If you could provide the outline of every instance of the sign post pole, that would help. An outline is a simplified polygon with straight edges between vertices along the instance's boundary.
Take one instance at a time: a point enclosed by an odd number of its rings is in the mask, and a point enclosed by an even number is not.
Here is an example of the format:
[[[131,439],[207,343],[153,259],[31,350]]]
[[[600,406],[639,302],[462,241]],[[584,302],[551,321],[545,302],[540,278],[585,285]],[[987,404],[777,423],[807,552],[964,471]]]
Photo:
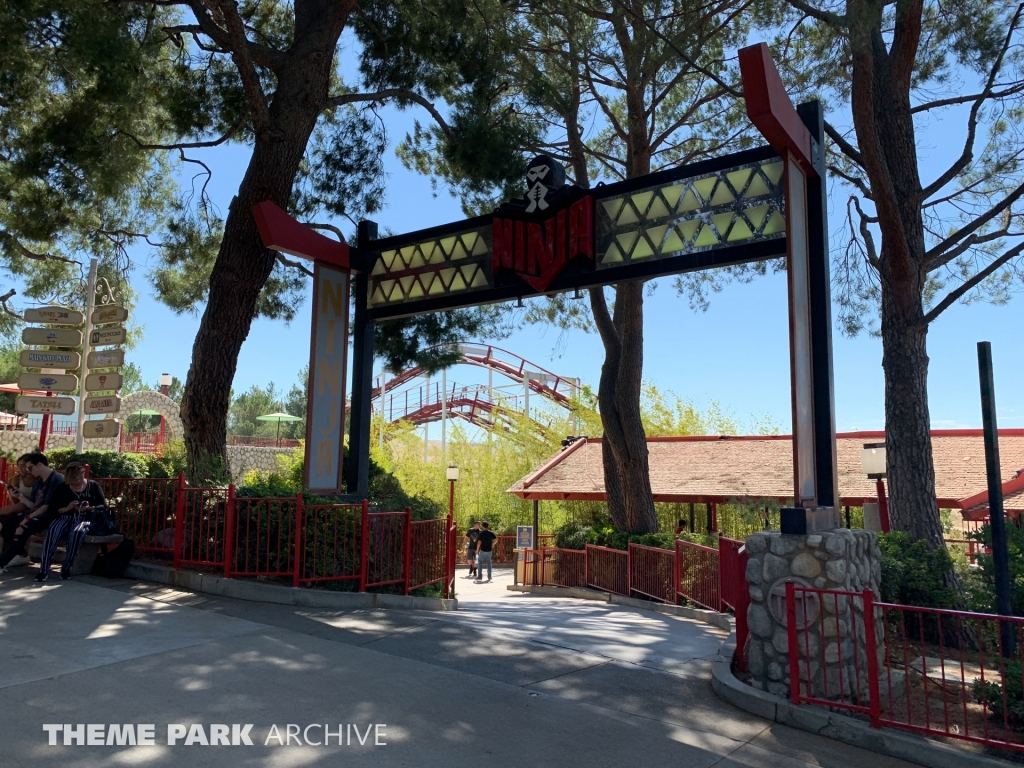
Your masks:
[[[76,437],[76,452],[80,454],[84,451],[84,426],[86,413],[84,408],[86,379],[88,375],[88,357],[92,324],[92,317],[95,307],[95,299],[98,262],[97,258],[91,258],[87,288],[87,304],[85,313],[82,355]]]

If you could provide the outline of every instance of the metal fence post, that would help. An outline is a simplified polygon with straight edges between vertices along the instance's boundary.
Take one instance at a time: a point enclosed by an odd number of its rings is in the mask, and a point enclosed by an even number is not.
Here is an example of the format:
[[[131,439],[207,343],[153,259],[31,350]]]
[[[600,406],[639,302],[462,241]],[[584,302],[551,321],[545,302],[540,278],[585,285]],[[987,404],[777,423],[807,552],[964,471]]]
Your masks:
[[[590,568],[589,559],[590,545],[585,543],[584,554],[584,561],[585,579],[584,586],[589,588],[590,582]]]
[[[680,597],[679,584],[680,586],[680,564],[679,541],[677,538],[675,544],[675,548],[673,556],[673,586],[674,604],[678,605]]]
[[[633,559],[632,556],[633,546],[632,542],[627,542],[627,557],[626,590],[626,597],[632,597],[632,563]]]
[[[790,673],[790,696],[792,703],[799,704],[801,700],[800,685],[799,652],[797,636],[797,618],[795,598],[795,583],[789,580],[785,585],[788,644]]]
[[[863,590],[865,632],[866,640],[868,684],[869,690],[870,721],[872,728],[881,728],[880,718],[881,710],[879,671],[878,658],[878,648],[875,624],[874,609],[874,596],[871,590]]]
[[[229,484],[226,503],[225,516],[224,546],[223,555],[224,578],[230,578],[231,575],[235,533],[235,494],[236,490],[234,484]]]
[[[302,539],[303,521],[303,503],[302,492],[297,492],[296,497],[294,547],[293,578],[293,588],[299,588],[300,584],[302,569],[302,563],[304,551]]]
[[[403,534],[404,564],[403,563],[404,575],[403,594],[408,595],[410,590],[411,576],[412,520],[412,514],[411,507],[406,507],[405,511],[404,530]]]
[[[173,561],[173,567],[175,570],[179,569],[183,550],[184,522],[185,510],[186,479],[184,474],[179,474],[177,485],[177,493],[175,501],[175,531]]]
[[[362,503],[361,516],[361,535],[360,558],[359,592],[365,592],[366,588],[368,569],[369,524],[369,509],[368,500],[364,499]]]
[[[446,518],[445,537],[444,585],[444,599],[450,599],[454,577],[454,555],[453,516],[450,511]]]

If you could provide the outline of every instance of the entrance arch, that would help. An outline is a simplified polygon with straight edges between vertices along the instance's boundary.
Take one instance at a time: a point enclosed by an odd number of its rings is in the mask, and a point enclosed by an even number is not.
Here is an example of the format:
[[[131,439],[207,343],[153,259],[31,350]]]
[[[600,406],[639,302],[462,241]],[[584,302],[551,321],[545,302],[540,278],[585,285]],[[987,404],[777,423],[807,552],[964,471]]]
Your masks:
[[[166,437],[168,441],[180,440],[184,438],[184,430],[183,423],[180,417],[180,408],[174,400],[156,391],[136,391],[127,395],[122,399],[121,412],[125,419],[132,414],[141,410],[149,410],[158,412],[165,420]]]

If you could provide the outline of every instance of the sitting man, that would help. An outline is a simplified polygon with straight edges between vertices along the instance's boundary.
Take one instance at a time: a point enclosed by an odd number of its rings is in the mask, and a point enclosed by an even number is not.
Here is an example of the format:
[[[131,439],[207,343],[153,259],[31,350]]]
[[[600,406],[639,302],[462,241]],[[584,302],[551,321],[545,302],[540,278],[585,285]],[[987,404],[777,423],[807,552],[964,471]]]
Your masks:
[[[32,492],[36,479],[27,471],[26,454],[18,459],[17,464],[19,472],[18,479],[18,488],[3,482],[8,490],[12,503],[0,509],[0,537],[4,540],[4,548],[13,540],[16,529],[37,504]],[[14,566],[25,565],[30,562],[27,556],[27,551],[23,550],[14,557],[9,565]]]
[[[27,513],[15,531],[10,541],[5,538],[5,547],[0,557],[0,573],[4,573],[15,558],[24,550],[29,538],[33,535],[44,532],[58,516],[57,511],[49,508],[52,497],[57,488],[64,483],[64,476],[50,468],[47,457],[39,451],[22,456],[19,462],[24,460],[28,472],[35,480],[32,490],[32,501],[34,506]]]

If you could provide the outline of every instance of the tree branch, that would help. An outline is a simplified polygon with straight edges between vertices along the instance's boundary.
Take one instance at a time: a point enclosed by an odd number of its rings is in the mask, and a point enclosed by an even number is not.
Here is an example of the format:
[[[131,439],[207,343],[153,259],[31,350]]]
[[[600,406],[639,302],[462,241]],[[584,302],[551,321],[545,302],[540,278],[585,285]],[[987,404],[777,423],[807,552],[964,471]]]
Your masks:
[[[4,313],[11,317],[20,320],[24,320],[23,316],[10,309],[7,303],[16,293],[16,290],[12,288],[6,293],[0,296],[0,304]]]
[[[803,0],[788,0],[790,5],[809,16],[837,30],[841,31],[845,29],[847,23],[845,15],[841,15],[819,9],[812,6]]]
[[[207,148],[219,146],[232,138],[240,129],[244,123],[248,113],[244,111],[237,121],[221,136],[215,140],[192,142],[184,142],[172,144],[164,144],[146,143],[135,136],[123,130],[118,130],[117,133],[126,136],[134,142],[139,149],[152,150],[180,150],[196,148]]]
[[[78,261],[64,257],[46,253],[36,253],[30,250],[26,247],[16,238],[8,232],[4,230],[0,230],[0,238],[8,243],[20,254],[26,258],[39,261],[56,261],[69,264],[81,264]]]
[[[981,215],[937,244],[925,254],[929,266],[927,267],[928,271],[948,262],[949,258],[943,259],[943,252],[970,235],[1011,207],[1013,203],[1024,196],[1024,182],[997,204]]]
[[[232,51],[233,47],[231,35],[215,22],[209,10],[202,0],[187,0],[187,4],[191,9],[198,23],[199,30],[213,41],[221,49],[226,52]],[[285,54],[281,51],[251,42],[244,38],[243,30],[244,48],[254,63],[275,71],[285,62]]]
[[[968,131],[963,150],[959,158],[941,175],[922,191],[922,200],[926,200],[941,189],[952,180],[973,161],[978,119],[982,105],[992,96],[994,84],[1018,26],[1024,7],[1024,3],[1018,6],[998,54],[995,58],[984,88],[972,105],[968,120]]]
[[[347,240],[341,230],[333,225],[327,224],[304,222],[304,225],[314,229],[320,229],[333,232],[338,238],[341,243],[347,243]]]
[[[270,121],[267,100],[252,58],[249,49],[249,42],[246,36],[243,22],[239,14],[236,0],[217,0],[218,4],[227,26],[231,57],[239,73],[248,102],[251,108],[255,133],[260,136],[268,129]],[[193,0],[192,5],[196,6],[197,2]]]
[[[325,108],[335,108],[347,104],[362,102],[382,102],[388,99],[406,100],[417,104],[427,110],[449,141],[454,142],[455,140],[453,132],[433,103],[421,95],[411,90],[400,88],[391,88],[369,93],[361,93],[345,94],[329,97],[325,103]]]
[[[851,160],[859,165],[863,166],[863,159],[861,153],[829,122],[825,121],[824,126],[825,132],[841,151],[845,155]]]
[[[920,324],[927,325],[946,309],[994,273],[1001,267],[1024,251],[1024,243],[1020,243],[993,261],[987,266],[957,288],[949,293],[945,298],[923,317]]]
[[[297,261],[288,258],[283,254],[279,252],[275,252],[276,260],[284,266],[296,269],[311,277],[314,277],[314,272],[306,267],[305,265]]]

